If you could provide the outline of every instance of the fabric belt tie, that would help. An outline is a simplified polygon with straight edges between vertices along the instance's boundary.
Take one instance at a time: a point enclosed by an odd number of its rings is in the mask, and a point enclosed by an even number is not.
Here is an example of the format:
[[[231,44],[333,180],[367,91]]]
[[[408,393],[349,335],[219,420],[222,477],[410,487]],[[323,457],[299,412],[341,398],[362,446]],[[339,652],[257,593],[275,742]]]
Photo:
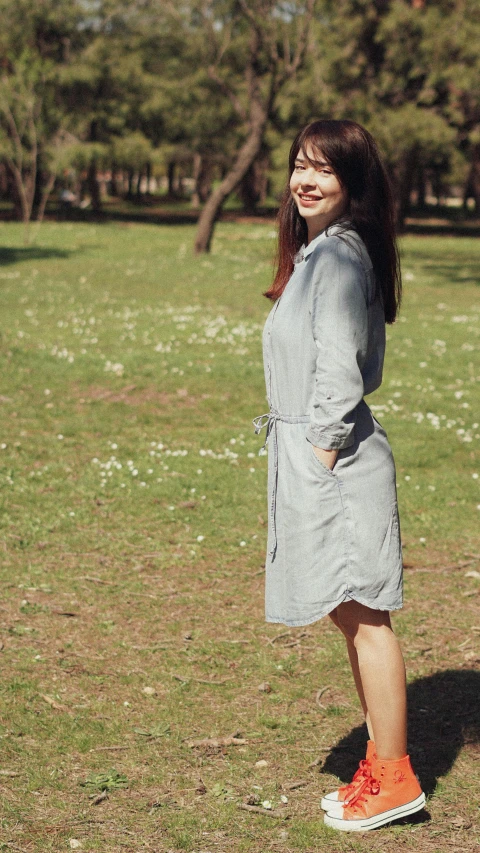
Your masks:
[[[276,504],[278,473],[278,448],[277,425],[279,421],[291,424],[304,423],[309,423],[311,418],[307,415],[303,416],[296,416],[284,415],[272,407],[269,412],[259,416],[253,419],[253,424],[255,428],[255,434],[260,434],[261,430],[266,428],[265,442],[259,452],[259,456],[266,452],[265,449],[270,435],[272,435],[273,449],[273,475],[272,492],[269,513],[272,535],[271,545],[268,554],[273,560],[277,549],[276,516]]]

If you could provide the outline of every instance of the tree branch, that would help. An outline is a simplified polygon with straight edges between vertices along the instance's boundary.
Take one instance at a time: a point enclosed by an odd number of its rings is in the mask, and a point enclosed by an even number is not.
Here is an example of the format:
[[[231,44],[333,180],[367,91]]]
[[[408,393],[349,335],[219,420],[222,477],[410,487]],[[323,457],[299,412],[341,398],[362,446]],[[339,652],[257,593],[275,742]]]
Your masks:
[[[210,66],[208,69],[208,73],[211,80],[217,84],[223,93],[230,101],[235,111],[243,121],[247,121],[247,114],[240,100],[235,93],[219,75],[215,66]]]

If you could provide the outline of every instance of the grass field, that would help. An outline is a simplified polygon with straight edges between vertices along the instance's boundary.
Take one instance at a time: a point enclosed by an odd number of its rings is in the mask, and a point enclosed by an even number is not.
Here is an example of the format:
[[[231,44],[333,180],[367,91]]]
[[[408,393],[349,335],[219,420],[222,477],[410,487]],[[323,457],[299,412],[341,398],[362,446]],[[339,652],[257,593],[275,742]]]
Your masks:
[[[391,851],[469,853],[478,850],[480,591],[480,245],[469,238],[405,238],[402,243],[405,297],[400,321],[390,330],[384,385],[368,400],[388,433],[396,456],[405,564],[406,607],[394,617],[409,668],[410,751],[428,796],[428,809],[412,821],[364,835],[339,835],[324,827],[318,798],[352,773],[362,751],[365,736],[342,642],[326,620],[302,630],[263,623],[266,463],[250,421],[266,409],[261,360],[261,330],[269,306],[261,295],[270,280],[274,235],[271,225],[219,224],[211,256],[194,259],[192,226],[44,224],[36,246],[22,248],[20,226],[0,223],[0,320],[2,364],[0,447],[1,540],[0,850],[199,853]],[[240,808],[250,803],[264,813]]]

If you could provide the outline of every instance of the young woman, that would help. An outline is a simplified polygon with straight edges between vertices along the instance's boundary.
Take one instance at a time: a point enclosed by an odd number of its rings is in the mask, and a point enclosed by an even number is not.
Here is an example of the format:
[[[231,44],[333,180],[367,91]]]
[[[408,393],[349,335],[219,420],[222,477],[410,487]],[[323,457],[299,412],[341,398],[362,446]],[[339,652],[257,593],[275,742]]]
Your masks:
[[[402,607],[402,561],[393,456],[384,430],[375,419],[363,398],[381,385],[385,345],[385,322],[393,323],[399,306],[401,282],[394,232],[394,212],[388,180],[371,134],[354,121],[325,120],[311,123],[298,134],[290,151],[290,179],[280,208],[278,265],[274,281],[266,295],[275,302],[264,329],[263,344],[269,413],[254,421],[257,432],[266,426],[269,449],[269,524],[266,572],[266,620],[293,626],[305,626],[328,614],[345,637],[353,675],[369,733],[367,752],[350,784],[322,798],[326,823],[335,829],[365,831],[420,810],[426,802],[407,755],[405,666],[399,644],[392,630],[389,612]]]

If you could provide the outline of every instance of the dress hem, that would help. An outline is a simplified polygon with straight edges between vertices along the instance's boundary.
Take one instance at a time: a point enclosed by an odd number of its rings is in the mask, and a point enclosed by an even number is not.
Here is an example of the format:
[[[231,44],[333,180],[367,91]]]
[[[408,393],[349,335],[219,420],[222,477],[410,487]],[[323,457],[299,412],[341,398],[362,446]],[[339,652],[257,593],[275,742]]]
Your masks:
[[[392,612],[403,608],[403,601],[399,604],[388,606],[382,605],[377,603],[373,605],[360,597],[346,594],[319,614],[307,619],[295,620],[288,620],[280,617],[268,616],[266,614],[265,621],[269,623],[283,624],[288,627],[300,627],[309,625],[318,621],[326,616],[342,603],[346,601],[355,601],[373,610],[383,610]]]

